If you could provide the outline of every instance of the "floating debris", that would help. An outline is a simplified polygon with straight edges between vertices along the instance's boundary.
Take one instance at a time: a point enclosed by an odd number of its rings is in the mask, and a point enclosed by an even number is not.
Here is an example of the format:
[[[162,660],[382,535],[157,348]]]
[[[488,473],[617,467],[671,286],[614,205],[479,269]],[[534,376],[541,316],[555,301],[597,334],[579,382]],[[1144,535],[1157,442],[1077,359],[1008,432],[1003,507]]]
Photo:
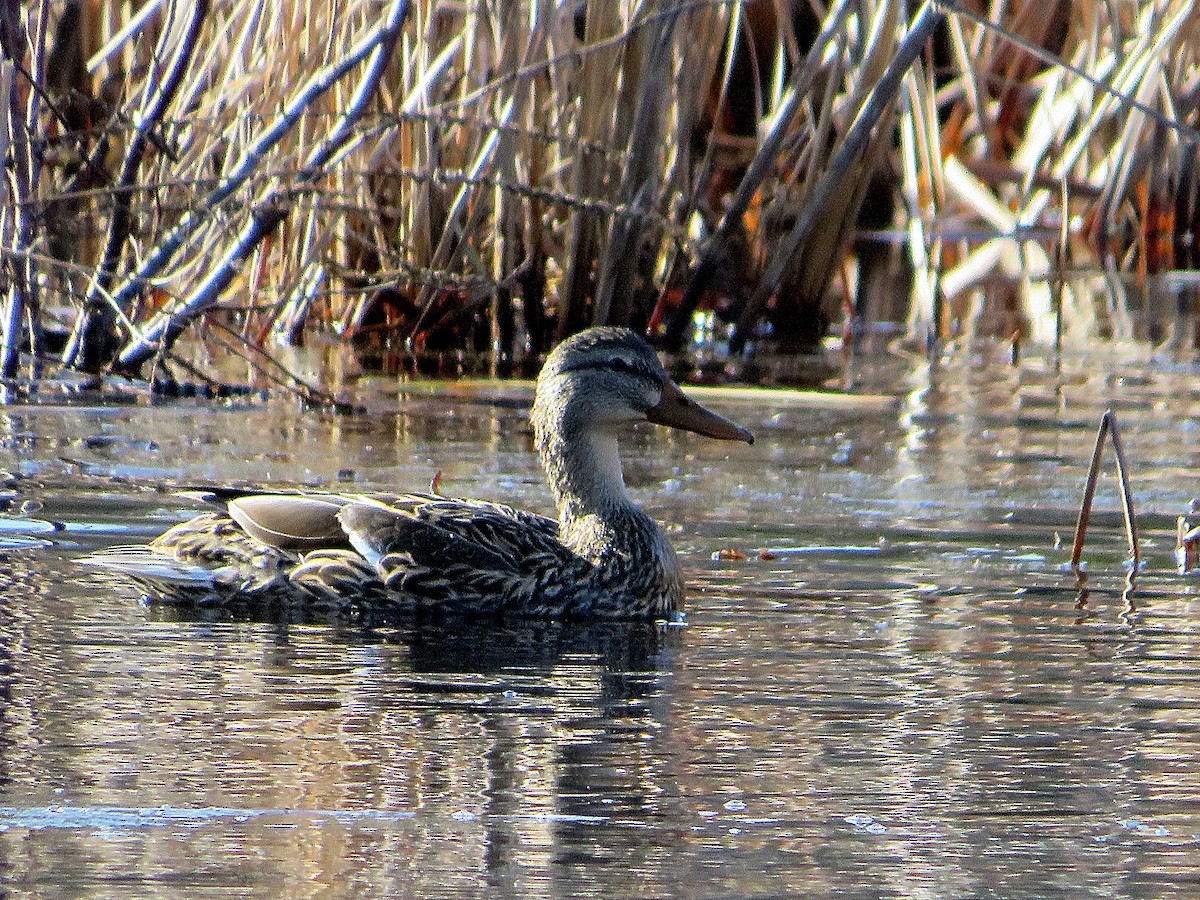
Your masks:
[[[1187,574],[1195,568],[1200,557],[1200,527],[1191,527],[1188,518],[1181,516],[1177,520],[1177,541],[1174,553],[1175,561],[1180,574]]]
[[[714,561],[744,561],[748,559],[747,553],[731,548],[726,548],[712,552],[711,559]]]

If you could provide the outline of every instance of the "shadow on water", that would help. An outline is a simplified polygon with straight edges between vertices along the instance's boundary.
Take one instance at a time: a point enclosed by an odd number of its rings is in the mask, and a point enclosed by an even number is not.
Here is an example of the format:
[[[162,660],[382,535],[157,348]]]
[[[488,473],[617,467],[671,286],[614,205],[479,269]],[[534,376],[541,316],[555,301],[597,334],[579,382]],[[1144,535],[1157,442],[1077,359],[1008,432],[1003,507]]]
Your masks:
[[[335,623],[261,614],[199,615],[143,604],[137,591],[81,572],[71,560],[101,546],[144,541],[195,512],[176,485],[225,482],[348,485],[359,491],[426,485],[438,469],[448,490],[549,512],[517,388],[497,403],[462,390],[368,397],[373,415],[329,418],[288,408],[26,406],[0,409],[0,801],[0,885],[28,896],[478,897],[1173,896],[1200,877],[1200,646],[1200,589],[1171,568],[1176,515],[1187,512],[1200,455],[1194,433],[1200,398],[1193,367],[1119,356],[1056,367],[1030,356],[1013,368],[1000,349],[934,364],[910,359],[888,377],[889,397],[845,407],[778,394],[705,398],[760,436],[752,449],[640,429],[626,444],[629,488],[667,527],[691,585],[685,625],[443,621]],[[1130,453],[1147,565],[1132,592],[1125,591],[1124,543],[1113,480],[1103,477],[1089,537],[1087,597],[1063,567],[1099,415],[1115,405]]]

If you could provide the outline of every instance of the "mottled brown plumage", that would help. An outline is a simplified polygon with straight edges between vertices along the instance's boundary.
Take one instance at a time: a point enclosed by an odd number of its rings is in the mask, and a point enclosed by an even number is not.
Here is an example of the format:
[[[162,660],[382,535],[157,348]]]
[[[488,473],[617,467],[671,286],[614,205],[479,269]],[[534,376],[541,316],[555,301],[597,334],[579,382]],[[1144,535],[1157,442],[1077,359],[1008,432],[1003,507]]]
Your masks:
[[[83,561],[137,580],[157,600],[199,606],[253,600],[319,610],[511,614],[546,617],[663,617],[682,601],[683,584],[675,556],[661,529],[626,495],[617,444],[618,432],[634,422],[648,420],[722,439],[753,440],[749,432],[691,402],[667,376],[653,350],[633,332],[616,328],[592,328],[563,343],[550,355],[539,377],[532,418],[537,448],[561,514],[558,521],[485,501],[452,499],[431,494],[369,495],[214,493],[227,504],[228,513],[204,513],[169,530],[145,548],[119,548],[89,556]]]

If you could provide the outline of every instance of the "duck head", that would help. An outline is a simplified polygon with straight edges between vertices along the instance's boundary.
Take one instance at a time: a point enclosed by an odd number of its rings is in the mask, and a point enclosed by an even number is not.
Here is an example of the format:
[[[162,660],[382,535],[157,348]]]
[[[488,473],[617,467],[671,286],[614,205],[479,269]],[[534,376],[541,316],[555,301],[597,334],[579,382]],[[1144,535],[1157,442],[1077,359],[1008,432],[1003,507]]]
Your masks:
[[[617,434],[634,423],[647,421],[724,440],[754,441],[751,432],[691,400],[668,376],[658,356],[642,337],[625,328],[598,327],[585,330],[560,344],[548,358],[538,378],[533,414],[536,442],[553,489],[561,504],[578,506],[578,511],[624,499],[624,486],[617,446]]]

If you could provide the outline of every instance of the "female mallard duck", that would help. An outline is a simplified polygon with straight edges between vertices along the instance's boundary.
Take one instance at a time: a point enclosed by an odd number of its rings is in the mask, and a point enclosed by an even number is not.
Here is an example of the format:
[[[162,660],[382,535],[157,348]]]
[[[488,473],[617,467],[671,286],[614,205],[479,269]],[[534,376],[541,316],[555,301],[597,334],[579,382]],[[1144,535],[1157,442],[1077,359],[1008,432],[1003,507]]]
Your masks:
[[[217,490],[210,497],[227,504],[227,513],[204,513],[171,529],[144,548],[118,548],[85,558],[88,563],[132,577],[157,598],[188,605],[213,605],[257,600],[344,611],[384,610],[514,614],[547,617],[663,617],[682,600],[683,584],[675,555],[662,530],[626,495],[617,441],[620,428],[646,420],[719,439],[753,441],[750,432],[690,401],[667,375],[657,356],[644,340],[628,329],[605,327],[587,330],[562,343],[550,354],[538,379],[532,417],[537,448],[560,512],[559,521],[485,501],[452,499],[432,494],[372,495],[249,493]]]

